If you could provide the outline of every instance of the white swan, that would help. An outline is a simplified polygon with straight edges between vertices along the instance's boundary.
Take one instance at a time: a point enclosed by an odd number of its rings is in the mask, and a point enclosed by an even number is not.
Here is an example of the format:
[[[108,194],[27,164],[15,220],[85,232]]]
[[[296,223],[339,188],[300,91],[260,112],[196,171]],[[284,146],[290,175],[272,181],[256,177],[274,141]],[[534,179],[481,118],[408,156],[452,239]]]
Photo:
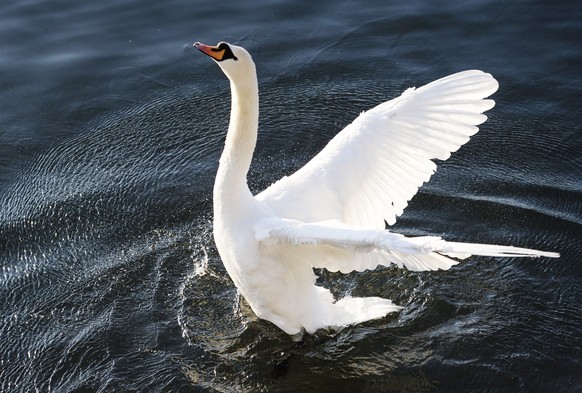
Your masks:
[[[414,271],[448,269],[459,262],[451,258],[463,259],[471,255],[524,257],[559,257],[557,253],[505,246],[448,242],[434,236],[408,237],[385,230],[385,221],[392,225],[421,185],[429,179],[436,169],[433,159],[445,160],[479,130],[476,126],[487,119],[482,113],[494,106],[494,101],[483,99],[498,90],[498,83],[491,75],[476,70],[462,72],[443,78],[417,89],[408,89],[398,98],[385,102],[362,114],[331,140],[323,150],[296,173],[280,180],[254,197],[249,190],[246,179],[256,142],[258,123],[258,86],[255,66],[248,52],[240,47],[223,42],[214,47],[195,42],[195,47],[215,60],[229,79],[232,97],[230,123],[214,186],[214,237],[220,256],[232,280],[257,316],[273,323],[292,336],[305,330],[310,334],[321,328],[336,328],[382,317],[401,308],[389,300],[376,297],[360,298],[347,297],[336,301],[327,289],[317,286],[313,267],[343,272],[358,271],[394,264]]]

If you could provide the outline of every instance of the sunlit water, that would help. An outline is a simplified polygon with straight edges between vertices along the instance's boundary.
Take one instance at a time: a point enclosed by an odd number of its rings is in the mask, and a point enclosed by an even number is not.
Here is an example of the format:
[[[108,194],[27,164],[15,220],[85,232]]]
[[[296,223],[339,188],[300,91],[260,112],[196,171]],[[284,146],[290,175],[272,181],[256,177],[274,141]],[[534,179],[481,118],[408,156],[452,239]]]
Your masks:
[[[581,7],[571,2],[551,5],[541,2],[322,2],[301,3],[148,1],[55,2],[7,1],[0,5],[0,390],[6,392],[331,391],[401,392],[502,391],[582,392],[582,280],[582,115]],[[338,295],[383,296],[405,307],[401,313],[336,332],[320,332],[297,345],[270,323],[256,319],[236,291],[218,257],[211,234],[211,188],[228,121],[229,84],[216,65],[190,47],[193,41],[212,43],[225,39],[247,47],[257,62],[261,93],[261,131],[249,183],[256,192],[301,166],[359,113],[412,87],[464,69],[479,68],[492,73],[502,85],[494,97],[497,103],[477,136],[444,164],[413,200],[395,228],[406,235],[435,234],[449,239],[509,244],[561,252],[559,260],[472,258],[446,272],[409,272],[392,268],[347,275],[318,271],[321,283]]]

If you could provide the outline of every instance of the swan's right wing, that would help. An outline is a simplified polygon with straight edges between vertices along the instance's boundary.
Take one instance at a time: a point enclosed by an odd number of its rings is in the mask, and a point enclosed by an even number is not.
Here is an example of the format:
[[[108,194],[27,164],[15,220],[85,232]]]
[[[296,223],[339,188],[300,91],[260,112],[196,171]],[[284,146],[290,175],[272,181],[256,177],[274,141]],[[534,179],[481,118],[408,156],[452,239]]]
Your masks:
[[[438,80],[417,89],[409,89],[398,98],[381,104],[362,114],[331,140],[325,148],[302,168],[292,175],[282,179],[258,195],[257,199],[267,204],[276,215],[305,222],[336,220],[349,225],[372,229],[384,229],[386,222],[392,225],[422,184],[428,180],[437,168],[432,159],[445,160],[479,130],[476,126],[485,121],[487,116],[481,114],[494,106],[494,101],[483,99],[497,90],[499,84],[492,76],[481,71],[465,71]]]

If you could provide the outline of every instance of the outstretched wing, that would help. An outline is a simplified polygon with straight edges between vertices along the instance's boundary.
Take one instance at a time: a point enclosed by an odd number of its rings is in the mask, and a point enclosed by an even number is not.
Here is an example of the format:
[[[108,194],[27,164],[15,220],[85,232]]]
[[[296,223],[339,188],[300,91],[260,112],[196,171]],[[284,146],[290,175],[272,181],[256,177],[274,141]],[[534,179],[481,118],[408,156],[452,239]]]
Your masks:
[[[351,227],[334,221],[310,223],[276,218],[267,218],[256,223],[254,231],[264,253],[272,253],[280,255],[293,255],[294,263],[301,261],[317,268],[325,268],[330,271],[338,271],[345,273],[356,271],[373,270],[379,265],[389,266],[393,264],[399,267],[414,271],[437,270],[447,270],[459,262],[448,257],[450,256],[462,259],[470,254],[446,252],[439,253],[436,246],[444,243],[440,238],[431,236],[411,238],[382,229],[374,230]]]
[[[308,223],[275,217],[269,217],[257,222],[253,228],[256,238],[264,248],[262,252],[267,252],[267,248],[279,254],[293,255],[294,260],[302,260],[314,267],[322,267],[332,271],[348,272],[374,269],[379,265],[387,266],[394,264],[401,268],[405,267],[409,270],[417,271],[432,270],[446,270],[459,262],[450,258],[463,259],[473,255],[501,257],[538,257],[559,258],[558,253],[501,245],[449,242],[433,236],[408,237],[385,230],[376,230],[357,228],[335,222],[322,222]]]
[[[292,175],[283,178],[258,195],[257,199],[265,203],[280,217],[309,222],[335,220],[357,227],[373,229],[385,229],[384,221],[392,225],[424,182],[428,181],[437,168],[432,159],[446,160],[478,131],[478,126],[487,119],[482,113],[494,107],[495,101],[484,99],[497,90],[499,83],[490,75],[476,69],[458,73],[435,81],[417,89],[408,89],[398,98],[385,102],[362,114],[332,139],[324,149],[303,167]]]

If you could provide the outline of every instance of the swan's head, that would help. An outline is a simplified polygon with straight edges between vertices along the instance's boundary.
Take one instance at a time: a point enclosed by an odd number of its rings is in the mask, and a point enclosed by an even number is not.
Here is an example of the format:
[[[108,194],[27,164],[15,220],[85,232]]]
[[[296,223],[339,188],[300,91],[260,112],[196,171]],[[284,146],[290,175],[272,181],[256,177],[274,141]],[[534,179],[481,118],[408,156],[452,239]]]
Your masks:
[[[255,66],[249,53],[244,48],[230,44],[225,42],[221,42],[215,46],[211,46],[196,42],[194,45],[196,48],[216,61],[228,78],[232,81],[236,81],[245,80],[250,75],[256,75]]]

